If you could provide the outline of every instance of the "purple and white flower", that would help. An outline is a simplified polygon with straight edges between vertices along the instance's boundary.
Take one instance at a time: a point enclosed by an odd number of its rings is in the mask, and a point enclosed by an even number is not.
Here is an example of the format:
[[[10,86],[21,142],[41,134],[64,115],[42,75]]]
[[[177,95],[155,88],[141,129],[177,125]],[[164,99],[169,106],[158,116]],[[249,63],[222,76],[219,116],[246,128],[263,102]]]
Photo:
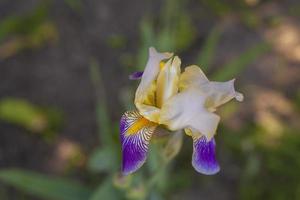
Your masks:
[[[203,174],[210,175],[217,173],[220,169],[215,153],[215,142],[214,137],[220,118],[215,112],[217,107],[229,101],[234,98],[239,101],[243,101],[243,95],[234,89],[234,79],[226,82],[214,82],[209,80],[198,66],[194,65],[186,67],[184,72],[181,73],[181,61],[179,57],[175,56],[171,53],[159,53],[152,46],[149,50],[149,58],[144,71],[135,73],[129,78],[134,79],[142,79],[137,89],[134,102],[137,110],[132,111],[128,111],[122,116],[120,124],[120,135],[122,146],[122,172],[126,175],[134,172],[140,168],[146,160],[149,144],[152,136],[156,130],[157,126],[161,125],[171,131],[184,130],[186,134],[193,139],[193,149],[192,164],[195,170]]]

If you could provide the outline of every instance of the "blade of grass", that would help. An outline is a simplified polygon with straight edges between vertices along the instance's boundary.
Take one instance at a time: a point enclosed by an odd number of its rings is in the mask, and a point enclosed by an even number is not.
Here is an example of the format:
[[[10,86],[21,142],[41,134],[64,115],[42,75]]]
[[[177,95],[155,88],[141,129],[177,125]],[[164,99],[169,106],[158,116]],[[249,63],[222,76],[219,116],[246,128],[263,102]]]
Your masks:
[[[64,0],[67,5],[74,11],[78,13],[82,12],[83,3],[82,0]]]
[[[122,199],[119,191],[114,188],[116,187],[114,187],[111,179],[108,178],[100,185],[99,186],[92,195],[89,200],[98,200],[102,199],[109,200],[120,200]]]
[[[3,20],[1,20],[0,25],[0,41],[1,41],[5,38],[13,34],[29,34],[33,32],[39,25],[45,21],[47,17],[48,5],[49,4],[44,4],[42,5],[37,7],[35,10],[28,14],[23,16],[11,16]]]
[[[223,67],[212,75],[212,76],[214,80],[223,81],[230,79],[236,76],[250,64],[264,54],[270,50],[270,45],[266,43],[261,43],[259,44],[254,46],[250,48],[245,52],[243,53],[237,58],[228,63]]]
[[[197,59],[196,63],[200,66],[201,66],[201,68],[205,73],[210,68],[215,54],[216,48],[221,36],[222,30],[221,32],[220,27],[216,26],[211,31],[205,42],[201,52]]]
[[[119,159],[117,151],[116,153],[116,148],[113,147],[115,146],[104,146],[106,147],[96,149],[90,156],[87,167],[88,167],[90,171],[95,172],[111,172],[118,171],[119,169]]]
[[[0,170],[0,181],[1,181],[23,191],[31,194],[38,197],[47,199],[60,200],[85,200],[89,198],[91,191],[87,188],[79,184],[66,179],[56,178],[51,177],[28,171],[15,169],[6,169],[4,170]]]
[[[155,38],[153,25],[151,21],[147,18],[146,18],[142,20],[140,27],[141,31],[140,29],[141,40],[142,42],[140,50],[138,54],[137,61],[137,66],[136,70],[143,70],[143,68],[147,60],[148,52],[148,48],[151,46],[155,46]]]
[[[99,128],[99,137],[101,141],[102,144],[108,145],[112,143],[112,139],[111,135],[112,127],[108,110],[107,109],[107,101],[105,93],[105,88],[102,79],[100,69],[98,63],[94,60],[92,60],[90,66],[90,75],[92,82],[94,85],[96,96],[97,102],[96,106],[97,120]]]

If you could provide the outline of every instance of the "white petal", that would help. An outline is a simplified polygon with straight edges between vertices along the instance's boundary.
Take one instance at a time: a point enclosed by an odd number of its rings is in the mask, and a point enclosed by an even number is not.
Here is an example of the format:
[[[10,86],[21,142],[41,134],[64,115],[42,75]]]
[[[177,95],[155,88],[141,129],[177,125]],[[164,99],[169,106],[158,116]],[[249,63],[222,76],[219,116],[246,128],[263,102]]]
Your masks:
[[[158,110],[155,106],[155,101],[156,83],[155,81],[157,77],[160,70],[159,64],[162,60],[170,58],[173,55],[169,53],[160,53],[155,50],[156,49],[152,47],[150,48],[149,49],[149,58],[146,65],[141,81],[137,89],[135,96],[135,104],[137,108],[140,112],[141,114],[146,113],[152,113],[148,115],[150,116],[143,116],[149,120],[154,120],[154,115],[151,114],[158,112],[156,111]]]
[[[177,56],[172,59],[169,59],[168,61],[163,67],[158,76],[157,81],[156,102],[157,106],[160,108],[167,99],[171,97],[178,92],[178,82],[179,84],[180,69],[181,61]]]
[[[207,108],[211,111],[215,111],[216,107],[217,107],[229,101],[234,98],[239,101],[243,101],[243,95],[240,93],[235,91],[234,86],[234,79],[226,82],[217,82],[209,81],[205,75],[202,71],[198,66],[193,65],[186,68],[185,72],[181,74],[179,86],[180,84],[180,90],[182,91],[186,90],[190,88],[197,88],[198,91],[207,96],[205,104]]]
[[[159,64],[162,60],[170,58],[173,55],[169,53],[160,53],[155,50],[155,48],[151,47],[149,49],[149,57],[139,86],[136,93],[136,97],[137,99],[142,98],[148,93],[144,91],[147,91],[153,82],[157,77],[158,74],[160,70]]]
[[[205,107],[206,96],[204,95],[195,88],[191,88],[180,93],[174,96],[167,101],[163,106],[161,110],[159,123],[167,126],[171,130],[175,131],[176,130],[187,128],[191,128],[197,131],[206,136],[208,140],[212,138],[216,131],[220,118],[219,116],[215,114],[208,111]]]
[[[234,98],[236,98],[236,100],[241,101],[243,100],[243,95],[240,93],[235,91],[234,87],[234,83],[235,79],[225,82],[210,82],[206,84],[205,84],[198,88],[201,92],[207,96],[206,105],[206,107],[210,109],[210,110],[214,110],[217,107],[229,101]]]

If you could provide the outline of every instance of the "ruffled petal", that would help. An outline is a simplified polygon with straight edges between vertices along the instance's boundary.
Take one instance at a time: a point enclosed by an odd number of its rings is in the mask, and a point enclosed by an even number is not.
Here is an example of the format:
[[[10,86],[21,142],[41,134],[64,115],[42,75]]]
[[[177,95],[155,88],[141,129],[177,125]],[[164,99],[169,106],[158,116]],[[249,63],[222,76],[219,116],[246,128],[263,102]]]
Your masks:
[[[196,89],[189,89],[174,96],[167,101],[163,106],[161,110],[159,123],[166,125],[169,129],[174,131],[186,128],[191,128],[199,132],[204,135],[209,139],[213,137],[216,131],[220,118],[219,116],[215,114],[208,111],[205,107],[206,96],[204,95]]]
[[[143,116],[149,120],[156,122],[157,120],[157,113],[158,109],[155,106],[156,80],[160,70],[160,63],[162,60],[170,58],[173,54],[169,53],[160,53],[156,51],[152,46],[150,49],[149,47],[149,58],[146,65],[141,81],[137,89],[135,96],[135,104],[137,108]],[[151,114],[151,115],[144,115],[144,113],[151,113]],[[149,107],[153,107],[154,108],[149,108]],[[151,111],[156,110],[155,112]],[[152,113],[155,113],[153,116]]]
[[[243,95],[240,93],[235,91],[234,84],[235,79],[225,82],[219,82],[209,81],[205,75],[202,71],[198,66],[192,65],[194,66],[187,67],[180,77],[180,91],[182,91],[186,90],[190,88],[195,88],[204,95],[206,96],[206,100],[205,105],[210,111],[215,111],[216,108],[221,105],[229,101],[234,98],[239,101],[243,101]]]
[[[142,78],[143,72],[144,71],[137,71],[129,75],[129,79],[132,80],[138,80]]]
[[[214,110],[219,106],[226,103],[232,99],[234,98],[239,101],[243,101],[243,95],[240,93],[235,91],[234,84],[235,79],[225,82],[210,82],[207,84],[202,85],[199,89],[201,92],[207,96],[206,107],[210,109],[210,110]]]
[[[169,59],[167,63],[163,66],[158,76],[157,81],[156,102],[157,106],[160,108],[167,99],[171,97],[178,92],[178,86],[180,74],[180,70],[181,60],[177,56],[172,59]]]
[[[120,123],[120,136],[122,147],[122,171],[124,175],[127,175],[134,172],[142,166],[146,160],[147,156],[148,148],[151,137],[153,133],[157,126],[157,125],[144,118],[136,111],[127,111],[122,117]]]
[[[216,159],[215,152],[215,142],[214,138],[208,141],[205,136],[204,136],[197,138],[193,138],[193,149],[192,164],[196,171],[203,174],[208,175],[212,175],[217,173],[220,171],[220,167]]]

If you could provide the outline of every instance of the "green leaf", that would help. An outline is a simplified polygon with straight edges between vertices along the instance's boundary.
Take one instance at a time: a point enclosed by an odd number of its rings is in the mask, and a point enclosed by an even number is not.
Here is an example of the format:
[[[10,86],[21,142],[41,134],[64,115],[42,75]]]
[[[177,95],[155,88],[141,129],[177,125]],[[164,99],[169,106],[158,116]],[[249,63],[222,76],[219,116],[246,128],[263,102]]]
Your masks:
[[[90,74],[91,80],[94,85],[97,101],[96,108],[97,120],[99,128],[99,137],[102,143],[103,144],[108,145],[112,144],[112,125],[110,119],[109,113],[107,107],[107,102],[105,88],[102,78],[102,76],[99,65],[96,61],[92,59],[91,61],[90,68]]]
[[[163,200],[164,199],[162,195],[163,194],[161,194],[156,191],[152,191],[149,196],[149,199],[152,200]]]
[[[148,54],[148,50],[150,46],[155,46],[155,37],[153,25],[152,21],[147,18],[146,18],[142,20],[140,27],[140,35],[142,43],[138,54],[137,61],[137,68],[134,70],[143,70],[144,68],[144,66],[147,60]]]
[[[178,0],[166,0],[161,11],[160,22],[157,34],[156,40],[157,48],[161,51],[181,51],[187,48],[195,39],[196,31],[192,23],[192,21],[189,15],[185,10],[185,2]]]
[[[228,63],[223,67],[215,73],[212,76],[214,80],[223,81],[230,79],[236,76],[250,64],[271,49],[270,45],[266,43],[262,43],[257,45],[256,45],[240,55],[239,57]]]
[[[67,180],[59,178],[55,178],[28,171],[15,169],[8,169],[4,170],[0,170],[0,181],[15,187],[23,191],[31,194],[38,197],[51,200],[85,200],[89,198],[91,191],[87,188],[77,183]]]
[[[192,23],[192,21],[188,13],[181,11],[180,16],[179,14],[177,24],[176,30],[174,35],[175,47],[176,50],[181,51],[189,47],[195,39],[196,37],[196,31]]]
[[[212,61],[213,61],[217,45],[221,37],[221,32],[219,27],[217,26],[213,28],[206,40],[199,56],[196,62],[201,68],[204,72],[208,72],[206,71],[211,67]]]
[[[43,4],[43,5],[36,8],[32,13],[22,16],[11,16],[5,19],[0,22],[0,41],[13,34],[30,34],[35,31],[36,28],[46,20],[47,16],[48,8],[48,4]]]
[[[148,154],[147,162],[146,163],[147,166],[149,171],[153,173],[154,172],[158,170],[160,166],[162,160],[162,156],[159,151],[160,150],[159,145],[160,144],[152,144],[154,143],[150,144],[150,148]]]
[[[114,34],[110,35],[107,39],[106,42],[108,46],[114,49],[120,49],[125,47],[127,42],[127,41],[124,35],[118,34]]]
[[[168,141],[164,148],[163,149],[162,153],[164,157],[165,162],[168,162],[172,160],[179,152],[182,146],[183,140],[183,135],[182,131],[178,131],[174,133],[172,133],[172,134],[168,140]]]
[[[92,195],[90,199],[88,200],[121,200],[122,198],[120,193],[121,192],[115,189],[117,188],[114,187],[112,182],[111,179],[106,179],[96,190]]]
[[[166,51],[171,51],[171,52],[175,50],[174,48],[175,46],[175,38],[174,31],[167,27],[163,28],[157,35],[156,42],[158,50],[163,52]]]
[[[83,4],[82,0],[64,0],[67,5],[74,11],[78,13],[80,13],[82,10]]]
[[[93,152],[89,159],[88,163],[88,167],[91,171],[98,172],[112,172],[116,171],[119,167],[119,165],[118,163],[116,150],[111,146],[105,146],[107,147],[97,149],[95,152]]]
[[[36,107],[28,102],[24,100],[11,98],[5,98],[0,101],[0,119],[7,122],[21,126],[31,131],[38,132],[45,129],[47,125],[46,116]]]
[[[225,2],[227,1],[211,0],[204,0],[202,1],[204,5],[205,5],[210,9],[216,14],[220,16],[223,16],[227,14],[232,11],[232,5],[228,3]]]
[[[55,132],[61,125],[63,118],[62,114],[59,110],[52,108],[42,108],[38,106],[34,105],[27,101],[22,99],[10,98],[5,98],[0,100],[0,120],[22,127],[32,132],[36,133],[40,133]]]

